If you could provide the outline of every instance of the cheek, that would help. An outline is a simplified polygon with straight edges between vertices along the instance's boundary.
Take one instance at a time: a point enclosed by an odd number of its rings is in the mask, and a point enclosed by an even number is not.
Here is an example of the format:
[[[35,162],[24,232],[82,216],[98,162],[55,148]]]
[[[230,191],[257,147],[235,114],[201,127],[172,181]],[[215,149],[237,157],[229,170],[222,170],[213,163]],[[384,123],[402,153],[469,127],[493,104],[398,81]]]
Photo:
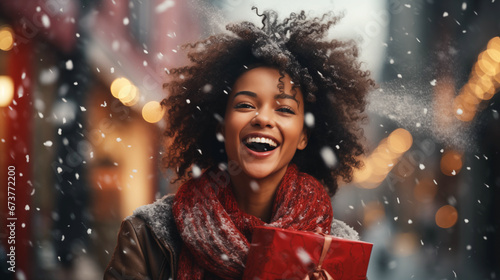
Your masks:
[[[225,121],[224,137],[226,141],[226,143],[233,143],[238,140],[241,127],[240,121],[236,118],[230,114],[227,115]]]

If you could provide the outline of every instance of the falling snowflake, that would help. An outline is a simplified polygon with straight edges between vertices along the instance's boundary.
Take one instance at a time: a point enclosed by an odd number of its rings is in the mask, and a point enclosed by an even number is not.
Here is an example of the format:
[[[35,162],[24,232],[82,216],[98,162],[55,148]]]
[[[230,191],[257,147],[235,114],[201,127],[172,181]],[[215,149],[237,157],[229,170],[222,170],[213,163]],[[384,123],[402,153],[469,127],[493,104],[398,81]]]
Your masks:
[[[50,28],[51,23],[50,22],[50,18],[45,14],[44,13],[41,17],[41,19],[42,23],[45,28]]]
[[[337,157],[334,152],[330,147],[326,146],[322,148],[320,153],[324,162],[329,168],[333,168],[337,163],[338,161]]]
[[[211,84],[208,84],[204,85],[202,89],[204,93],[208,93],[212,90],[213,86]]]
[[[256,181],[252,180],[250,183],[250,188],[253,189],[251,190],[255,192],[259,191],[260,187],[258,183]]]
[[[74,65],[73,64],[72,60],[67,60],[69,61],[66,61],[65,65],[67,70],[73,70]]]
[[[310,112],[307,112],[304,117],[304,121],[307,127],[311,128],[314,127],[315,121],[314,115]]]
[[[170,8],[175,6],[175,2],[172,0],[165,0],[165,1],[156,6],[155,11],[157,13],[162,13],[169,9]]]
[[[224,142],[224,137],[221,133],[217,132],[219,133],[216,133],[216,137],[219,142]]]
[[[200,168],[196,165],[193,165],[192,170],[192,172],[193,178],[197,178],[201,176],[201,172],[202,173]]]
[[[296,252],[297,255],[301,262],[305,265],[306,265],[312,262],[311,257],[308,252],[303,249],[305,248],[299,247]]]

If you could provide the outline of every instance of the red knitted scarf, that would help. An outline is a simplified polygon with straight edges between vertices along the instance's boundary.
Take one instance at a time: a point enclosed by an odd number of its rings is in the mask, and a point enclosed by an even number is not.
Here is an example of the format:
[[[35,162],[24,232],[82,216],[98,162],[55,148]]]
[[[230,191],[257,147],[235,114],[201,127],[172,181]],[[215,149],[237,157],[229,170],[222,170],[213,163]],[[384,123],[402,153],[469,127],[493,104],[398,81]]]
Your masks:
[[[183,242],[178,264],[177,279],[241,279],[250,244],[252,233],[255,226],[266,225],[260,219],[244,212],[239,209],[231,188],[228,174],[215,168],[207,171],[199,178],[190,180],[180,187],[175,197],[173,207],[173,215],[179,232]],[[272,210],[271,222],[267,225],[274,227],[307,231],[320,231],[328,234],[333,217],[330,199],[322,184],[310,175],[299,172],[296,166],[291,163],[278,187]]]

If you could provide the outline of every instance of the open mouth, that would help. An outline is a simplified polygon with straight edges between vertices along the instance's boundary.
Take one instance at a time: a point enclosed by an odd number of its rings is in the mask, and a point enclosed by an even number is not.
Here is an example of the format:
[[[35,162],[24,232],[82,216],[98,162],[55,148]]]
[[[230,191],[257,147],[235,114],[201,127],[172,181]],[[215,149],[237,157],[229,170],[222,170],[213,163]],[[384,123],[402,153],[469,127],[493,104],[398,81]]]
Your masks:
[[[257,152],[262,152],[271,151],[277,148],[278,144],[273,140],[268,138],[262,137],[250,137],[244,140],[244,144],[251,150]]]

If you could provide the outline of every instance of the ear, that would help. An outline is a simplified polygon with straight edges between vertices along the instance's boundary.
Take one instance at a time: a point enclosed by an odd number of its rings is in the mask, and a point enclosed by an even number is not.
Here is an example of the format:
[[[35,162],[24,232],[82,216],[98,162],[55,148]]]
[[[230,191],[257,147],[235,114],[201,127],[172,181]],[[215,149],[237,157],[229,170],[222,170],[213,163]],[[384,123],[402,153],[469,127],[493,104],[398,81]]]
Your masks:
[[[308,143],[308,133],[305,128],[303,130],[300,136],[299,142],[297,148],[298,150],[302,150],[305,149]]]

